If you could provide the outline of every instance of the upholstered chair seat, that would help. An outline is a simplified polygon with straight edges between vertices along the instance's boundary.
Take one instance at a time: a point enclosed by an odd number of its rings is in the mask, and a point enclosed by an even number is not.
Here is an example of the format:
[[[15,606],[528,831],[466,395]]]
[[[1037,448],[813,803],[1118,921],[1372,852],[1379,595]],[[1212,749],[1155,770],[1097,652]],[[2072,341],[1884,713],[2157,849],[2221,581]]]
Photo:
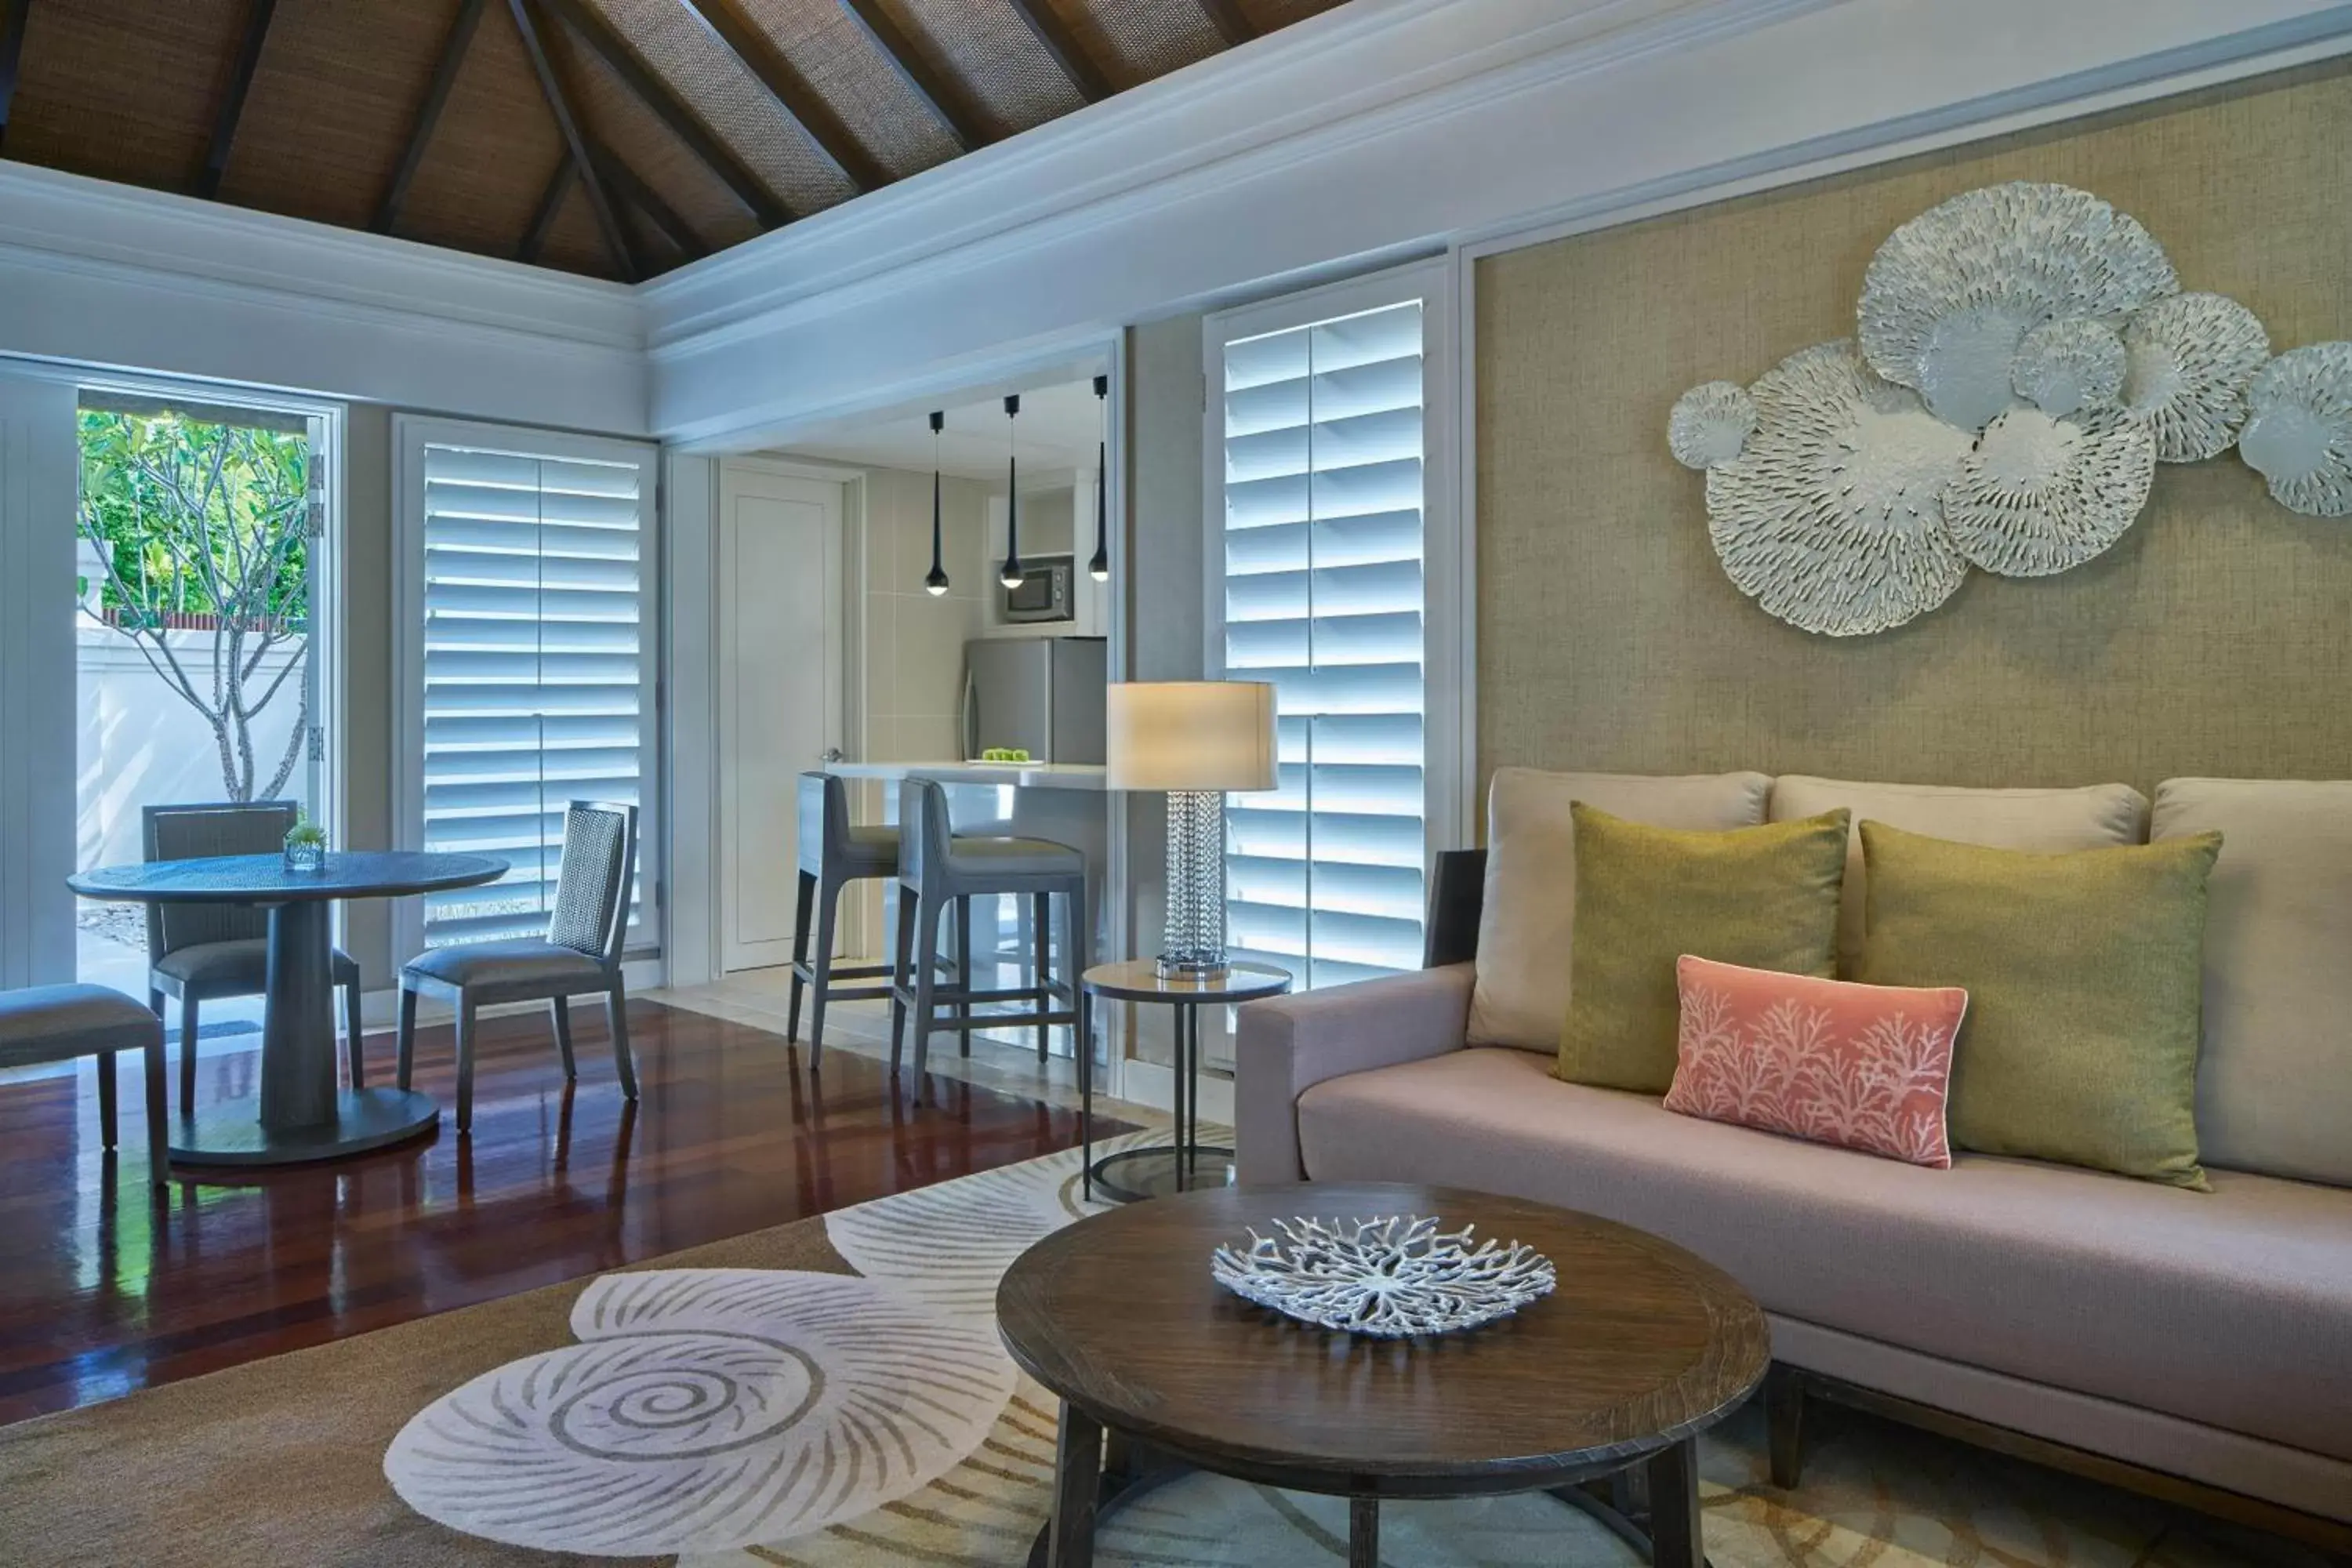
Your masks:
[[[267,938],[245,938],[203,943],[172,952],[153,966],[155,973],[178,983],[181,995],[192,991],[205,998],[260,994],[267,989]],[[356,987],[361,978],[357,961],[339,948],[330,951],[333,984]]]
[[[496,1000],[490,994],[503,985],[535,991],[535,998],[544,998],[548,984],[579,982],[583,990],[602,990],[605,983],[604,970],[597,958],[537,937],[449,946],[429,952],[407,965],[408,973],[448,986],[476,990],[479,1001]]]
[[[61,984],[0,992],[0,1069],[96,1057],[103,1146],[110,1151],[117,1146],[118,1120],[114,1052],[137,1051],[143,1056],[152,1181],[160,1187],[167,1179],[164,1037],[161,1018],[131,998],[106,987],[83,984]]]
[[[1085,875],[1085,859],[1082,851],[1056,842],[1006,837],[970,837],[959,835],[950,838],[945,859],[950,875],[1069,877]]]

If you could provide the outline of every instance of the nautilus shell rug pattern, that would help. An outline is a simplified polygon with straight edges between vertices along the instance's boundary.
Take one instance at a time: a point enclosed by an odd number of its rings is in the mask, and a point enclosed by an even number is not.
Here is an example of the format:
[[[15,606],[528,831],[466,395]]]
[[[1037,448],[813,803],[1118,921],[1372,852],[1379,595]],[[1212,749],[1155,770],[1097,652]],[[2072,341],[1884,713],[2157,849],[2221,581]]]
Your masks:
[[[1086,1213],[1075,1151],[968,1177],[657,1259],[0,1429],[0,1563],[10,1568],[937,1568],[1024,1564],[1050,1505],[1056,1405],[1004,1359],[992,1314],[997,1279],[1023,1248]],[[2323,1556],[2167,1507],[1850,1412],[1815,1411],[1801,1489],[1769,1486],[1760,1412],[1750,1406],[1711,1433],[1702,1447],[1704,1529],[1714,1568],[2322,1568]],[[1097,1561],[1108,1568],[1336,1568],[1347,1561],[1346,1503],[1196,1475],[1174,1480],[1114,1514],[1098,1535]],[[1381,1560],[1395,1568],[1632,1567],[1643,1559],[1591,1517],[1542,1496],[1386,1507]]]
[[[2314,343],[2276,354],[2263,324],[2247,306],[2220,293],[2186,291],[2158,241],[2137,221],[2091,193],[2055,184],[2015,182],[1963,192],[1895,229],[1871,258],[1851,338],[1799,350],[1748,386],[1714,380],[1685,393],[1667,416],[1667,446],[1677,462],[1705,472],[1709,535],[1730,580],[1767,612],[1806,631],[1839,637],[1881,633],[1943,605],[1972,569],[2018,578],[2062,574],[2108,551],[2139,516],[2163,463],[2202,462],[2235,447],[2281,505],[2309,516],[2352,516],[2352,342]]]

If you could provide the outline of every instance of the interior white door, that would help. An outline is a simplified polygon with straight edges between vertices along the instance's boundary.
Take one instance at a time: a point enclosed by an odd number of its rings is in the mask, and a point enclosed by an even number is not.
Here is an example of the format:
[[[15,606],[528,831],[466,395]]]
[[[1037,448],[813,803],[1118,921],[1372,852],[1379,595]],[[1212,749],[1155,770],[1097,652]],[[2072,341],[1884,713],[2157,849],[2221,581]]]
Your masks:
[[[842,742],[845,656],[844,500],[842,484],[802,477],[747,460],[721,466],[719,490],[719,649],[720,967],[728,973],[789,963],[796,912],[797,777]]]

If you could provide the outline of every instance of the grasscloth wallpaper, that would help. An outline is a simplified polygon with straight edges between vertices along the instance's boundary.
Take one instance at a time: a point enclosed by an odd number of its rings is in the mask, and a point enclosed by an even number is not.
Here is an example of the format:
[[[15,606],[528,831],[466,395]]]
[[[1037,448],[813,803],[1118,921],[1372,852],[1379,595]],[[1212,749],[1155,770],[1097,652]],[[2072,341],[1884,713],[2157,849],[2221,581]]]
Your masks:
[[[2175,775],[2352,777],[2352,521],[2302,518],[2276,505],[2233,453],[2202,464],[2161,466],[2148,509],[2121,543],[2095,563],[2053,579],[2014,582],[1977,574],[1945,607],[1891,633],[1858,639],[1817,638],[1771,619],[1730,586],[1707,542],[1702,477],[1676,466],[1665,450],[1664,418],[1681,391],[1716,376],[1748,383],[1789,353],[1853,331],[1853,307],[1872,250],[1898,224],[1961,190],[2013,178],[2062,181],[2092,191],[2141,219],[2168,250],[2186,286],[2234,295],[2263,318],[2277,350],[2352,333],[2352,69],[2334,64],[1498,256],[1477,266],[1480,764],[1643,772],[1742,770],[1987,785],[2154,782]]]

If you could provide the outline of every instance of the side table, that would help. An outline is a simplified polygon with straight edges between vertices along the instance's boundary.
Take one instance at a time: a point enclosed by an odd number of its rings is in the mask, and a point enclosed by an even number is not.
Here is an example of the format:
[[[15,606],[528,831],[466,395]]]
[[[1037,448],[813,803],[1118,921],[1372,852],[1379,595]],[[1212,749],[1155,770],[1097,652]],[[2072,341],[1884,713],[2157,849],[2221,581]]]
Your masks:
[[[1202,1186],[1227,1185],[1234,1156],[1232,1149],[1201,1147],[1198,1131],[1198,1075],[1200,1068],[1200,1011],[1205,1006],[1233,1005],[1282,994],[1291,988],[1292,975],[1271,965],[1235,963],[1219,978],[1205,980],[1160,977],[1154,961],[1146,959],[1097,965],[1085,971],[1080,985],[1087,1006],[1095,1000],[1171,1005],[1175,1014],[1174,1144],[1126,1150],[1095,1163],[1091,1153],[1092,1053],[1089,1043],[1078,1049],[1084,1195],[1091,1200],[1097,1187],[1115,1202],[1132,1202]],[[1091,1042],[1092,1029],[1081,1027],[1080,1041]]]

